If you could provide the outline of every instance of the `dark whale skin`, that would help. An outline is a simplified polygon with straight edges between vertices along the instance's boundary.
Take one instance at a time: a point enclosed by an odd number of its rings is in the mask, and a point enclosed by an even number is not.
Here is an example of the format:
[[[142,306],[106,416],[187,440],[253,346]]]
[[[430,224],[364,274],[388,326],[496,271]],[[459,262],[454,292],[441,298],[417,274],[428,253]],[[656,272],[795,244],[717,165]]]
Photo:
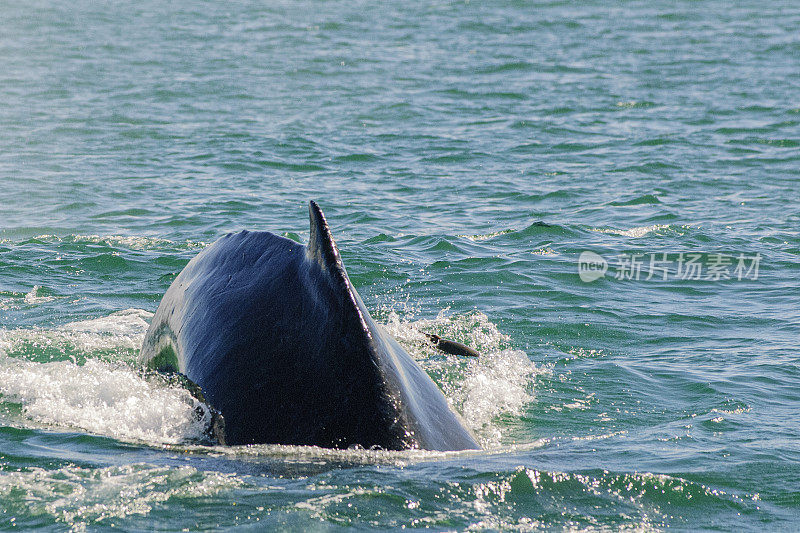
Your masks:
[[[354,446],[395,450],[414,448],[437,450],[479,449],[475,438],[449,406],[440,389],[401,346],[373,320],[348,277],[322,212],[315,202],[309,204],[311,227],[308,247],[268,232],[242,232],[225,235],[192,259],[169,287],[153,318],[141,349],[140,360],[147,367],[180,372],[200,388],[206,402],[223,415],[225,444],[253,444],[266,443],[343,448]]]

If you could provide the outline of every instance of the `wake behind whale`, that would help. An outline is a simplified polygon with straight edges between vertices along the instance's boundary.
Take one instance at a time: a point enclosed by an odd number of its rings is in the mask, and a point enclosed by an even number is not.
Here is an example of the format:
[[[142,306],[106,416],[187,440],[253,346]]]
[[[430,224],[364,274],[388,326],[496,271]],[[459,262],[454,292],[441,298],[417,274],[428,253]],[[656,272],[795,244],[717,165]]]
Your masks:
[[[191,260],[166,292],[148,330],[139,357],[148,368],[182,373],[207,403],[222,415],[214,429],[216,439],[226,444],[270,443],[345,448],[356,445],[396,450],[414,448],[437,450],[478,449],[475,438],[451,409],[439,388],[395,339],[373,320],[349,279],[323,213],[314,201],[310,202],[310,237],[307,247],[268,232],[241,232],[224,236]]]

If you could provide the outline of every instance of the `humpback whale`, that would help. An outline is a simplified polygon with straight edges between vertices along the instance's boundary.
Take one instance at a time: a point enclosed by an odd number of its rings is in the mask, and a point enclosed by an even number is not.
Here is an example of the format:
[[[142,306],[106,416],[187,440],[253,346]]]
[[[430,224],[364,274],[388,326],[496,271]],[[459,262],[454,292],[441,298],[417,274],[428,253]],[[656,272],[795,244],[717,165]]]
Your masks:
[[[180,374],[216,414],[211,434],[216,441],[229,445],[268,443],[343,448],[356,446],[394,450],[413,448],[440,450],[479,449],[478,443],[429,376],[391,335],[375,322],[350,281],[324,215],[316,202],[309,202],[310,236],[307,246],[264,231],[243,231],[223,236],[191,260],[168,288],[146,333],[139,359],[146,368]],[[456,347],[451,353],[478,355],[463,345],[430,336],[441,349]]]

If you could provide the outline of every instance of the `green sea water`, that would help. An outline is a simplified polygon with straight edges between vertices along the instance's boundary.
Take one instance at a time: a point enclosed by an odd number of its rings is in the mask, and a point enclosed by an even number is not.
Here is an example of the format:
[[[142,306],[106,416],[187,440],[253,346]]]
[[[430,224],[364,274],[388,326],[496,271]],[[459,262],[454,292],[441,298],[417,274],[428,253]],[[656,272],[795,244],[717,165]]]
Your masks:
[[[439,2],[33,2],[0,2],[0,528],[95,531],[422,529],[445,530],[795,530],[800,522],[800,42],[800,5],[789,1]],[[178,384],[139,372],[135,359],[149,321],[170,281],[203,247],[231,230],[267,230],[305,242],[309,199],[324,208],[352,280],[370,310],[430,373],[481,440],[484,451],[463,453],[393,452],[266,446],[224,448],[197,445],[206,421],[195,419],[196,400]],[[436,332],[482,351],[477,361],[438,354],[423,342],[421,332]],[[583,252],[597,253],[596,270],[578,271]],[[580,273],[604,273],[586,282]]]

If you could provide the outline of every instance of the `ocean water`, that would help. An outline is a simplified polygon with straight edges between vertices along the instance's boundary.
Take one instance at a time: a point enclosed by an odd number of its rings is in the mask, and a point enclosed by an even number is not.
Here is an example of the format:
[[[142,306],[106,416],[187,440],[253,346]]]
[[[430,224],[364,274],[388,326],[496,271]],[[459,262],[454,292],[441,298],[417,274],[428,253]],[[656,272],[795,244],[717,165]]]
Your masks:
[[[411,529],[456,530],[795,530],[800,520],[800,129],[800,8],[796,2],[587,1],[340,2],[33,2],[1,3],[0,9],[0,528],[24,530]],[[368,306],[441,386],[485,446],[480,452],[447,453],[334,450],[282,446],[208,447],[197,443],[208,421],[196,417],[196,400],[178,384],[140,372],[134,361],[150,318],[166,288],[192,256],[229,230],[268,230],[302,242],[308,237],[307,202],[312,198],[325,210],[352,280]],[[478,361],[442,355],[425,346],[420,332],[436,332],[481,350]]]

